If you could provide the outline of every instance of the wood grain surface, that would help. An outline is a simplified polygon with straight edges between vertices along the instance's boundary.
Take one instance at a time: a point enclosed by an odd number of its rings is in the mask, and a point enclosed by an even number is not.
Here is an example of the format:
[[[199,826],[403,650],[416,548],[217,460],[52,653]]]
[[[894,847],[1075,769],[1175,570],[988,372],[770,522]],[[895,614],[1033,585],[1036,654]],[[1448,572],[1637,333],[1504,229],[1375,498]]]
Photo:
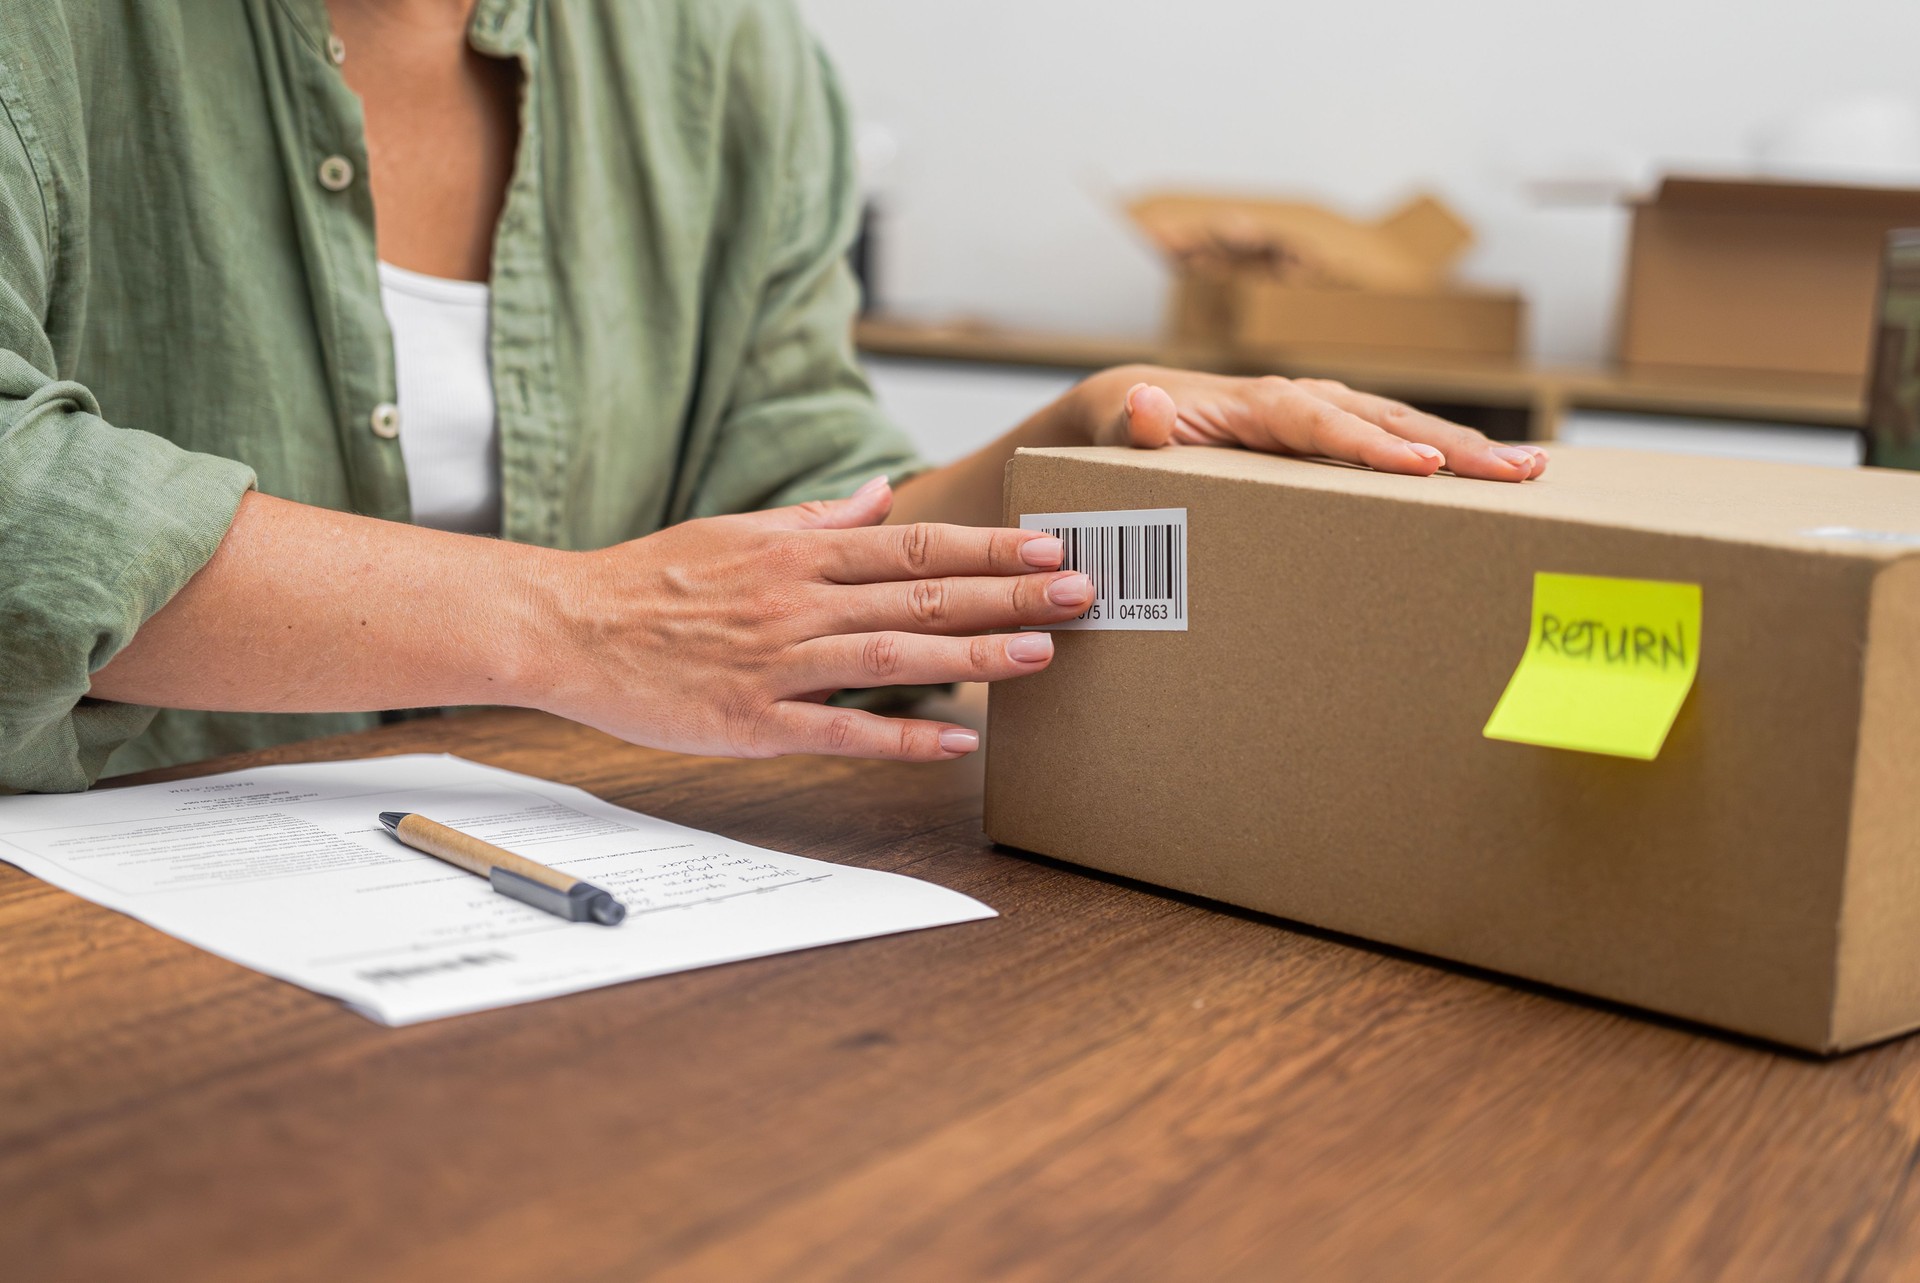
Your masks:
[[[494,713],[400,726],[167,773],[173,776],[252,763],[440,750],[578,785],[626,806],[778,849],[908,873],[982,897],[1000,919],[748,962],[393,1031],[0,866],[0,1279],[27,1280],[451,1280],[910,1280],[1882,1280],[1920,1276],[1920,1040],[1822,1063],[1095,877],[990,847],[980,833],[978,765],[926,767],[806,759],[731,763],[651,753],[537,714]]]

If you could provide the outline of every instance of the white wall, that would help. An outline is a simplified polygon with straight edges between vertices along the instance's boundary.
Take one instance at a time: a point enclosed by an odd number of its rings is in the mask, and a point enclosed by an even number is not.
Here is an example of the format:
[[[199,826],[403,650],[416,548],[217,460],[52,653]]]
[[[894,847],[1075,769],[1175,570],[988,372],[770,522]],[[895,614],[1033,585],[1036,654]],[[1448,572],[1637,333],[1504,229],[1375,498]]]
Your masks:
[[[891,217],[882,265],[886,302],[902,311],[1086,331],[1143,332],[1155,327],[1165,278],[1113,209],[1116,194],[1172,183],[1291,192],[1341,203],[1358,213],[1382,209],[1414,185],[1433,185],[1482,230],[1470,277],[1523,286],[1533,298],[1535,351],[1552,358],[1596,358],[1604,352],[1625,230],[1620,214],[1604,208],[1539,208],[1522,188],[1525,180],[1571,171],[1628,174],[1645,165],[1737,170],[1751,158],[1754,130],[1787,114],[1862,93],[1920,98],[1920,0],[1109,0],[800,0],[840,69],[858,114],[897,133],[902,153],[886,177]]]

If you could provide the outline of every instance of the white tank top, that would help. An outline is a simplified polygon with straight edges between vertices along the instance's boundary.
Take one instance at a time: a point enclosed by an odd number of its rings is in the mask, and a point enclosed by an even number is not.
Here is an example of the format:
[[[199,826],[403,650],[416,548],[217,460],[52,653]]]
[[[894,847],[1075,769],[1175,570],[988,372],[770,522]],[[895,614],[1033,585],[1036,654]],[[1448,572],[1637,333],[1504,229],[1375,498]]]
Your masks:
[[[382,301],[394,342],[400,426],[398,440],[407,474],[414,523],[457,532],[498,535],[502,526],[499,445],[489,357],[490,291],[487,284],[427,276],[381,262],[378,266]]]

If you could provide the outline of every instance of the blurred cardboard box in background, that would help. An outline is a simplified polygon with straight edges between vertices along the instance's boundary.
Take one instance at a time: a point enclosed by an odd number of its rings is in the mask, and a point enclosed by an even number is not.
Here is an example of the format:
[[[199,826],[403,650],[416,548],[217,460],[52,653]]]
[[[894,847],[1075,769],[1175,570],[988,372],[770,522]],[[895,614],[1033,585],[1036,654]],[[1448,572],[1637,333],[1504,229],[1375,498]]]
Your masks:
[[[1628,370],[1760,371],[1849,376],[1865,380],[1875,347],[1875,307],[1887,234],[1898,227],[1920,227],[1920,190],[1669,176],[1651,197],[1632,205],[1632,237],[1621,312],[1617,357]]]
[[[1518,485],[1401,476],[1233,450],[1023,450],[1007,467],[1007,515],[1158,511],[1127,537],[1076,541],[1104,559],[1133,552],[1133,583],[1174,594],[1169,611],[1124,605],[1109,618],[1153,631],[1059,631],[1050,669],[992,689],[985,825],[993,840],[1101,870],[1819,1052],[1853,1047],[1920,1026],[1920,475],[1558,448],[1544,480]],[[1533,646],[1535,572],[1697,585],[1696,674],[1652,761],[1486,738],[1489,716]],[[1160,533],[1184,510],[1180,541]]]
[[[1470,226],[1436,197],[1421,194],[1377,222],[1355,220],[1316,204],[1176,191],[1150,194],[1129,204],[1129,217],[1172,262],[1176,280],[1167,326],[1174,341],[1218,348],[1331,350],[1389,355],[1512,359],[1521,352],[1525,302],[1514,292],[1468,288],[1451,282],[1452,271],[1473,240]]]

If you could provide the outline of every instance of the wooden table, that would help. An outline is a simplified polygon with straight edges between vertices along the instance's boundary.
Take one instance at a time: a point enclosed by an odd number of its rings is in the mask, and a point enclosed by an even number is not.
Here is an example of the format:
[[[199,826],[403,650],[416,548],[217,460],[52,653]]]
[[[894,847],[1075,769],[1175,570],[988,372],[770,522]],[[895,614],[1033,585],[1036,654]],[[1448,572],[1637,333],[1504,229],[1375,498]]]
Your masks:
[[[1072,1280],[1885,1280],[1920,1275],[1920,1040],[1823,1063],[1436,965],[992,849],[981,836],[979,769],[825,761],[712,762],[641,750],[536,714],[491,714],[388,728],[204,767],[440,749],[579,785],[622,804],[781,849],[909,873],[985,898],[1001,919],[756,961],[392,1031],[3,868],[0,872],[0,1279],[41,1281],[714,1280]]]

